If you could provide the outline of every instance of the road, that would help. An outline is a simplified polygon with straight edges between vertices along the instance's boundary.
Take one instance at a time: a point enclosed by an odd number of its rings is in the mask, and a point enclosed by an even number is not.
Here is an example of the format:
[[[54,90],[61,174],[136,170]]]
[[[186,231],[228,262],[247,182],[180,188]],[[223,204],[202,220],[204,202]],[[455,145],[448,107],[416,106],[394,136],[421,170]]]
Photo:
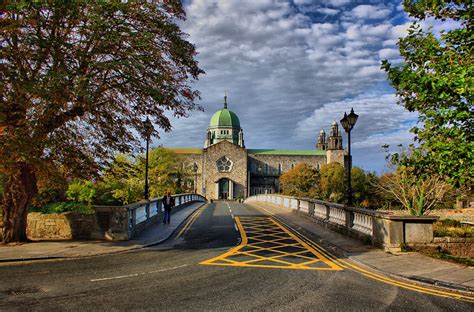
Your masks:
[[[474,303],[454,298],[450,293],[425,287],[421,288],[371,272],[346,260],[333,258],[322,246],[315,244],[312,238],[303,236],[295,230],[293,226],[244,204],[219,202],[205,205],[194,213],[166,242],[155,247],[124,253],[69,260],[36,262],[4,265],[0,266],[0,311],[113,310],[277,310],[358,311],[400,310],[407,311],[473,311]]]

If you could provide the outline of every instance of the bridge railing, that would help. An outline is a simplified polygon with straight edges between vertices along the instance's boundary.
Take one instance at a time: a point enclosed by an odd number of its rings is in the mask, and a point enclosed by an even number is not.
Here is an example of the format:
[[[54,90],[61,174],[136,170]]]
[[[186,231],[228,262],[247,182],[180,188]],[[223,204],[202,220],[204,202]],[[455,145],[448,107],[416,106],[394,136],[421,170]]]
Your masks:
[[[393,215],[363,208],[351,207],[345,205],[308,198],[300,198],[276,194],[262,194],[248,197],[244,203],[261,202],[270,203],[305,214],[313,218],[321,224],[331,229],[342,233],[365,241],[369,240],[375,245],[381,246],[388,250],[399,250],[402,243],[429,243],[433,241],[433,224],[437,219],[437,217],[429,216],[420,216],[422,217]]]
[[[125,240],[133,238],[151,225],[161,220],[164,209],[163,204],[163,197],[151,199],[148,201],[142,201],[124,206],[93,206],[96,213],[96,217],[99,229],[96,234],[97,238],[102,238],[114,240]],[[189,203],[196,202],[206,202],[206,198],[198,194],[188,193],[184,194],[171,195],[175,200],[175,205],[174,209],[180,208]]]

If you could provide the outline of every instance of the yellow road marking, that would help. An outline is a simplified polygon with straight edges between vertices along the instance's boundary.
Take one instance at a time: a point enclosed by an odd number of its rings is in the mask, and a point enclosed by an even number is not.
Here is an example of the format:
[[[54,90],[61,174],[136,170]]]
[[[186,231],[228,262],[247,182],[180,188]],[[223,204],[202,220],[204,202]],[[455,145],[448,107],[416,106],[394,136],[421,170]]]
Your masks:
[[[294,269],[317,270],[342,270],[342,268],[293,234],[273,219],[268,217],[256,217],[252,218],[244,217],[236,217],[235,221],[239,230],[242,239],[240,245],[217,257],[201,262],[201,264],[224,266],[254,267],[265,268]],[[247,256],[251,260],[234,260],[228,258],[238,256]],[[316,263],[323,263],[326,267],[312,267],[310,265]],[[255,254],[264,251],[274,254],[270,256]],[[290,252],[281,249],[292,248],[298,250]],[[291,262],[291,260],[307,260],[300,263]],[[275,245],[271,247],[259,246],[268,244]],[[263,264],[258,262],[268,262],[274,264]],[[244,252],[243,248],[252,248]],[[249,244],[249,239],[254,242]],[[242,223],[246,224],[245,228]]]
[[[191,227],[193,224],[202,213],[205,209],[207,206],[208,205],[204,205],[204,206],[200,208],[195,212],[193,214],[191,217],[183,227],[175,238],[176,239],[177,239],[187,232]]]
[[[339,259],[332,255],[321,247],[308,238],[304,234],[294,229],[292,229],[312,246],[320,251],[333,261],[339,265],[352,271],[363,275],[369,278],[379,281],[383,283],[389,284],[410,290],[432,295],[442,297],[465,301],[470,302],[474,302],[474,297],[468,296],[453,292],[442,291],[437,289],[429,288],[396,280],[364,269],[345,260]],[[289,226],[288,224],[279,218],[278,218],[280,222]]]

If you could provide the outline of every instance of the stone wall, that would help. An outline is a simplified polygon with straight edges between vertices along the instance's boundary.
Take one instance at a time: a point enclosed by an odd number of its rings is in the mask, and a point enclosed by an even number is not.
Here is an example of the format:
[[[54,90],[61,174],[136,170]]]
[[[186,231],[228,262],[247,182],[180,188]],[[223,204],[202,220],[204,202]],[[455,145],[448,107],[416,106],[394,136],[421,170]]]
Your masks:
[[[227,178],[234,182],[234,197],[247,196],[247,151],[246,149],[233,144],[227,141],[223,141],[204,149],[203,155],[203,170],[206,174],[203,178],[203,184],[206,189],[206,194],[201,194],[210,199],[217,199],[218,197],[216,183],[223,178]],[[233,163],[232,170],[229,172],[219,172],[215,162],[223,156],[227,156]]]
[[[96,228],[95,218],[94,214],[86,214],[75,212],[66,212],[68,213],[54,214],[28,213],[27,237],[31,239],[89,239]]]
[[[195,164],[197,165],[197,181],[197,185],[196,189],[198,194],[202,194],[203,180],[202,181],[203,159],[203,155],[201,154],[185,154],[183,153],[178,155],[184,159],[184,164],[190,168]],[[193,182],[196,178],[196,177],[193,177]]]
[[[443,237],[435,237],[433,243],[443,250],[454,256],[469,258],[474,258],[474,238],[465,238]]]
[[[267,155],[249,154],[248,157],[249,161],[250,181],[248,182],[250,185],[250,196],[261,193],[274,193],[280,191],[279,184],[279,176],[285,172],[290,170],[299,163],[305,163],[309,164],[315,168],[319,168],[326,163],[326,156],[300,155]]]
[[[342,165],[343,166],[347,167],[347,165],[345,159],[345,155],[344,157],[345,151],[343,150],[327,150],[326,156],[327,154],[327,158],[326,160],[327,164],[331,163],[336,162]]]
[[[307,163],[311,165],[315,168],[318,168],[326,163],[326,156],[300,155],[267,155],[249,154],[249,168],[252,173],[256,173],[260,172],[265,175],[265,165],[268,165],[268,174],[274,175],[278,175],[292,169],[292,166],[295,166],[300,163]],[[281,173],[280,173],[279,169],[279,165],[281,165]],[[255,168],[255,170],[251,169]]]

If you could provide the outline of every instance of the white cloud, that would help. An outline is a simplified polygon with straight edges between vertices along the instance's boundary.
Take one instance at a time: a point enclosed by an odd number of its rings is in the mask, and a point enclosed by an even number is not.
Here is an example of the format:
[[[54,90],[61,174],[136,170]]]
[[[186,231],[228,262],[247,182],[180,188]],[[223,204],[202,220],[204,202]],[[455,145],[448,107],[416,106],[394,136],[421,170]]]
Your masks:
[[[381,5],[377,6],[371,5],[359,5],[352,9],[352,16],[362,19],[381,19],[385,18],[389,16],[391,12],[391,10]]]
[[[334,7],[338,7],[343,6],[349,3],[350,3],[351,0],[327,0],[327,4],[328,4]]]
[[[321,126],[330,124],[333,118],[339,118],[350,104],[362,115],[357,126],[356,142],[375,140],[374,133],[381,132],[380,128],[362,131],[369,125],[385,125],[387,130],[400,129],[398,124],[381,122],[386,114],[390,120],[405,120],[404,110],[395,104],[395,99],[385,95],[373,95],[374,86],[383,85],[386,91],[385,75],[380,69],[380,57],[394,55],[396,37],[403,29],[384,20],[368,23],[365,18],[351,21],[336,15],[316,21],[292,7],[289,2],[244,0],[240,1],[193,0],[186,7],[188,19],[182,26],[184,31],[190,34],[190,41],[195,44],[199,53],[197,58],[206,73],[195,85],[202,93],[202,105],[205,109],[205,113],[192,113],[190,118],[173,121],[174,131],[164,135],[158,143],[170,146],[191,147],[201,147],[204,142],[206,128],[213,113],[222,106],[224,91],[228,91],[229,108],[240,117],[247,147],[252,148],[314,148],[315,138]],[[334,0],[323,4],[344,12],[342,6],[350,2]],[[297,1],[297,5],[315,5],[315,2]],[[369,110],[362,103],[367,99],[371,105]],[[386,110],[388,98],[392,109]],[[363,155],[360,159],[368,159],[369,155]],[[320,3],[316,3],[318,9],[322,8]],[[367,94],[364,98],[357,94]],[[399,116],[392,116],[395,111]]]
[[[394,48],[387,48],[379,50],[379,55],[380,59],[392,59],[399,58],[400,56],[399,50]]]
[[[352,146],[354,150],[354,163],[362,167],[367,160],[367,155],[377,162],[379,170],[383,167],[384,161],[384,150],[380,147],[386,143],[394,147],[399,144],[403,144],[406,146],[413,141],[413,135],[408,131],[414,124],[417,117],[416,113],[410,113],[401,106],[396,104],[397,100],[394,94],[377,92],[361,94],[352,99],[330,102],[314,110],[310,116],[298,122],[298,125],[294,131],[294,135],[297,141],[315,140],[316,135],[320,128],[324,128],[328,134],[332,120],[339,121],[345,112],[349,112],[352,107],[356,113],[360,116],[351,134],[352,142]],[[343,134],[345,144],[347,144],[346,136],[340,125],[340,129]],[[365,168],[375,168],[366,164]]]
[[[340,11],[340,10],[328,8],[319,8],[315,11],[317,12],[328,15],[335,15],[339,13]]]

